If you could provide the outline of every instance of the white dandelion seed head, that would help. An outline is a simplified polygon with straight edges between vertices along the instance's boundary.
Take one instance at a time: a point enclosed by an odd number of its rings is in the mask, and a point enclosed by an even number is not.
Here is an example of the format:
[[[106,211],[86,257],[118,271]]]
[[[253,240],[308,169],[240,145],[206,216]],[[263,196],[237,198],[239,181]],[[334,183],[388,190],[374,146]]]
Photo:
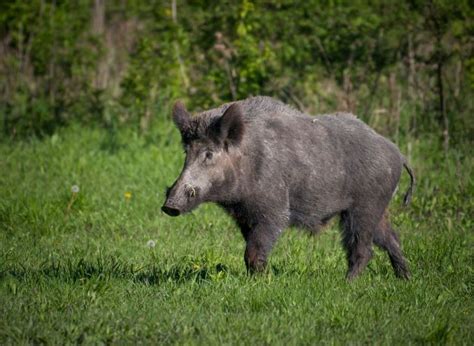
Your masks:
[[[148,240],[147,244],[146,244],[148,248],[154,248],[156,246],[156,242],[153,240]]]
[[[71,192],[73,193],[77,193],[81,190],[80,189],[78,185],[73,185],[71,188]]]

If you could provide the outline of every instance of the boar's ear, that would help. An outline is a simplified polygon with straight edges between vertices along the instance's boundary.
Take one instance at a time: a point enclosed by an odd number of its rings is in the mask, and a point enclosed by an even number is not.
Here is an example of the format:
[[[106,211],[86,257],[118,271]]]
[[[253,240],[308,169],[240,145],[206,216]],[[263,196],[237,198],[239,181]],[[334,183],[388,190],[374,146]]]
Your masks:
[[[218,139],[222,142],[227,145],[238,145],[243,137],[244,131],[244,123],[243,114],[241,108],[238,103],[232,103],[227,109],[224,113],[217,121],[215,130]]]
[[[178,101],[174,104],[172,112],[173,120],[175,124],[183,135],[189,128],[190,122],[190,115],[187,111],[184,105],[181,101]]]

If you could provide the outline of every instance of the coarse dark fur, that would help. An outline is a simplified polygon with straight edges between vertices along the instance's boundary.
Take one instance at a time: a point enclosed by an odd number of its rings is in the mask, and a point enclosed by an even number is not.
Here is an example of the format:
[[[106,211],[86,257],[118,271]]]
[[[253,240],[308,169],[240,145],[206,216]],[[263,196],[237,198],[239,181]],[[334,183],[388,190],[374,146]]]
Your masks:
[[[182,104],[178,101],[173,110],[173,119],[181,133],[186,155],[183,171],[168,192],[163,211],[172,216],[187,212],[204,202],[217,202],[236,220],[246,242],[245,261],[248,271],[260,271],[265,268],[269,253],[282,231],[292,224],[316,233],[334,216],[341,215],[342,241],[346,252],[349,267],[347,276],[350,280],[362,271],[372,256],[372,243],[376,244],[388,252],[395,274],[408,279],[409,271],[401,251],[399,239],[388,221],[386,210],[399,182],[403,166],[407,169],[412,181],[404,201],[409,202],[414,184],[414,175],[396,146],[351,114],[341,113],[311,117],[269,97],[254,97],[245,100],[229,103],[191,117]]]

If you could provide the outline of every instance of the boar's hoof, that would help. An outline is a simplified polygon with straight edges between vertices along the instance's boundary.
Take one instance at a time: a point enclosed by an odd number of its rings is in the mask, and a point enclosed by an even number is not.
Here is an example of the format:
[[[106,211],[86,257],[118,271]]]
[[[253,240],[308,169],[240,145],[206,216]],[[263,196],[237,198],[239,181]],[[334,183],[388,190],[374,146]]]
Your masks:
[[[264,272],[266,268],[266,264],[267,264],[265,260],[259,259],[252,260],[250,261],[246,259],[246,263],[247,271],[249,274],[255,274],[259,273]]]
[[[407,280],[409,280],[411,276],[410,272],[404,265],[402,266],[394,266],[396,276],[399,278]]]
[[[266,263],[257,263],[259,264],[255,264],[247,266],[247,272],[252,275],[265,272],[266,267]]]

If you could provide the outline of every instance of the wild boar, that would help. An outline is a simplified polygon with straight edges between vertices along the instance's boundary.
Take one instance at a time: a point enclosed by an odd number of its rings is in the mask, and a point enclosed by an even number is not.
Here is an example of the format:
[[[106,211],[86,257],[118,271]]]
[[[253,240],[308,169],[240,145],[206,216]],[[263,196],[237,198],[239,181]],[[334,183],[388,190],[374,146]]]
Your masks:
[[[191,116],[182,103],[177,102],[173,109],[173,120],[180,132],[186,156],[182,172],[167,193],[162,209],[167,215],[176,216],[188,212],[204,202],[216,202],[234,218],[246,242],[244,258],[248,272],[264,271],[269,253],[282,231],[292,225],[317,233],[331,218],[339,215],[342,232],[342,242],[347,255],[348,266],[347,279],[353,279],[365,268],[372,255],[372,243],[387,251],[396,275],[407,279],[410,274],[401,250],[399,238],[390,225],[386,210],[399,182],[403,166],[410,175],[411,184],[404,198],[405,205],[410,201],[415,181],[414,176],[404,157],[393,143],[377,133],[353,115],[346,113],[330,115],[310,116],[269,97],[260,96],[234,102]]]

